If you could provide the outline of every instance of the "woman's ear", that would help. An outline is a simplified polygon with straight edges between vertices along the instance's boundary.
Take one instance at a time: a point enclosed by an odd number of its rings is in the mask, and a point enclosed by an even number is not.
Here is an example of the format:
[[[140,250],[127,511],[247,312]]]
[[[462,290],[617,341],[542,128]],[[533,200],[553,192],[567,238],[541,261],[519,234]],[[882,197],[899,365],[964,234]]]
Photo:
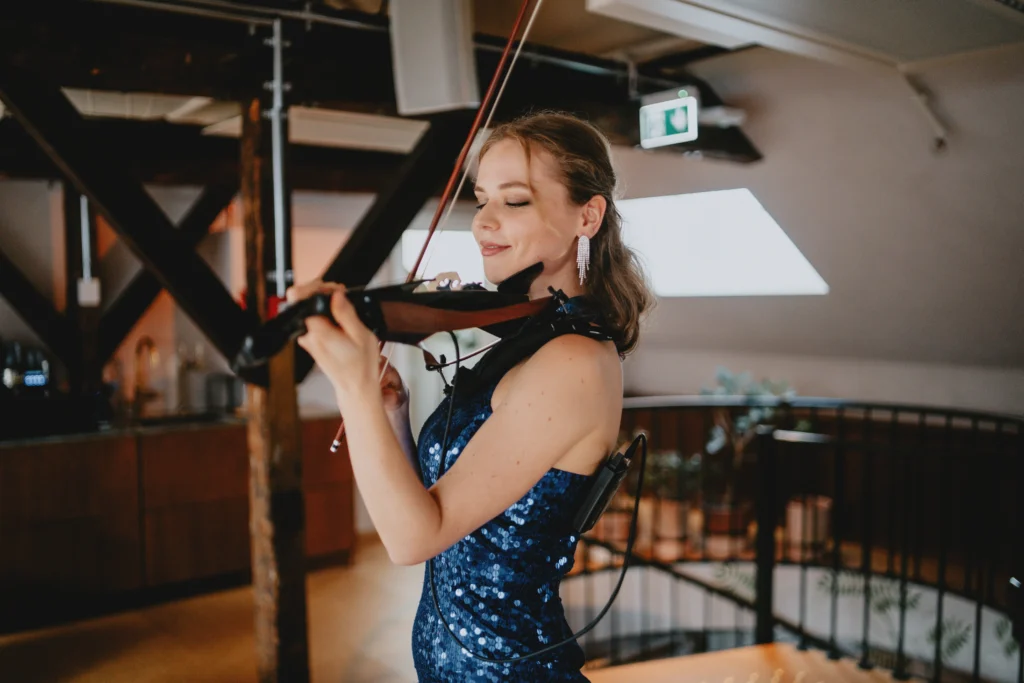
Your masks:
[[[602,225],[604,216],[607,208],[607,202],[606,198],[600,195],[594,195],[583,207],[583,219],[582,234],[588,235],[588,238],[593,238]]]

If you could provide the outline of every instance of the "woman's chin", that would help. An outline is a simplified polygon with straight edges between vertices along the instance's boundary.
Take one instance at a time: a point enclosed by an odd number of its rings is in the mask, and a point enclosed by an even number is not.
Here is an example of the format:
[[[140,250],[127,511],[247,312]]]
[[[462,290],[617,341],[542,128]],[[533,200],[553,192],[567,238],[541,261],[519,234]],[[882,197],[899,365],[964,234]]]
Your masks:
[[[484,268],[484,274],[488,282],[497,285],[516,273],[513,271],[506,267],[502,267],[495,264],[487,263]]]

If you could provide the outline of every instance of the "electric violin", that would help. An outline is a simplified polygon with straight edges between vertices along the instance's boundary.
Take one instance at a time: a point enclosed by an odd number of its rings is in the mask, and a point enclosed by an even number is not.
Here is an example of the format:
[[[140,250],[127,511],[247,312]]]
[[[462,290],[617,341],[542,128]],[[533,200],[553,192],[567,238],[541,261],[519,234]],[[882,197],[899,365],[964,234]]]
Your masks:
[[[479,328],[499,337],[515,327],[514,323],[546,309],[552,297],[530,300],[526,293],[531,283],[543,269],[543,263],[537,263],[501,283],[496,291],[488,290],[478,283],[462,283],[446,274],[438,278],[376,288],[353,288],[345,292],[360,319],[380,341],[417,345],[434,333]],[[233,370],[241,376],[267,362],[289,343],[307,331],[305,320],[311,316],[323,316],[336,325],[330,309],[331,293],[321,292],[288,306],[246,338],[232,363]]]

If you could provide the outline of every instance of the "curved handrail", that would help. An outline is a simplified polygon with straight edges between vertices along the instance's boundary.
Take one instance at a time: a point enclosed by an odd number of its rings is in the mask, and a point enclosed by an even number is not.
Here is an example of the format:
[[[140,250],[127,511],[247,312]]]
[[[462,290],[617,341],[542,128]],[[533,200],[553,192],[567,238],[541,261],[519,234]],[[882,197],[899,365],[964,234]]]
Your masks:
[[[776,556],[779,540],[767,541],[759,535],[754,548],[709,551],[703,536],[721,534],[722,518],[717,519],[718,532],[712,532],[705,515],[695,548],[689,546],[689,529],[678,531],[687,521],[676,521],[669,532],[652,531],[651,543],[685,541],[686,549],[665,548],[636,562],[657,569],[675,569],[677,563],[752,562],[758,570],[773,574],[777,565],[798,567],[801,584],[797,598],[801,615],[797,624],[781,623],[769,586],[765,600],[754,600],[758,638],[779,624],[800,637],[802,643],[813,643],[804,609],[811,599],[804,584],[810,569],[851,575],[864,584],[863,613],[874,610],[869,585],[882,578],[896,581],[903,596],[925,588],[936,592],[939,600],[933,633],[946,628],[943,601],[953,597],[968,602],[972,615],[950,629],[966,627],[961,657],[973,657],[974,676],[978,675],[980,643],[990,638],[1006,638],[982,612],[1010,618],[1004,586],[1008,571],[1011,577],[1024,556],[1009,540],[1024,522],[1024,502],[1012,494],[1012,477],[1024,467],[1024,415],[975,409],[816,397],[701,394],[627,397],[623,404],[624,428],[652,430],[666,437],[665,448],[696,448],[698,435],[676,430],[699,428],[685,416],[674,427],[663,422],[673,413],[718,412],[724,409],[776,408],[786,419],[758,428],[757,440],[740,444],[759,456],[743,466],[757,468],[752,481],[759,482],[753,495],[756,527],[779,529],[780,501],[817,493],[833,490],[832,518],[824,518],[833,549],[828,557],[801,549],[799,560],[784,552]],[[874,656],[895,656],[895,673],[906,676],[911,659],[940,673],[944,666],[971,667],[967,659],[955,664],[936,638],[934,654],[923,657],[918,642],[911,651],[908,638],[921,636],[905,632],[905,615],[917,602],[896,604],[899,616],[898,641],[879,651],[870,618],[862,618],[860,662],[870,665]],[[822,433],[791,431],[790,417],[800,417],[803,410],[823,418]],[[831,598],[828,651],[838,655],[838,591]],[[708,490],[703,482],[710,457],[699,459],[701,492],[680,493],[674,500],[703,500]],[[813,465],[814,470],[792,468],[818,462],[817,454],[832,458],[834,465]],[[615,542],[584,538],[584,542],[615,552]],[[872,502],[875,496],[886,495],[885,511],[875,510]],[[951,603],[950,619],[956,620],[963,603]],[[806,517],[795,532],[806,544]],[[710,594],[732,599],[711,585],[702,587]],[[739,510],[750,505],[751,491],[744,492]],[[732,601],[742,609],[751,610],[750,600]],[[978,455],[969,465],[963,457],[930,457],[937,456]],[[858,508],[843,500],[852,490]],[[739,482],[737,472],[728,468],[725,476]],[[938,525],[925,536],[921,524]],[[922,429],[913,432],[903,429],[914,422]],[[652,529],[661,528],[654,511]],[[848,542],[854,555],[844,559]],[[744,475],[749,490],[752,472]],[[817,520],[812,536],[817,539]]]
[[[623,402],[623,410],[677,408],[701,408],[720,407],[724,408],[767,407],[850,409],[878,409],[894,411],[945,415],[970,419],[1007,421],[1024,423],[1024,414],[1019,414],[946,407],[938,405],[925,405],[801,396],[785,397],[756,397],[740,395],[726,395],[708,394],[704,395],[659,395],[626,397]]]

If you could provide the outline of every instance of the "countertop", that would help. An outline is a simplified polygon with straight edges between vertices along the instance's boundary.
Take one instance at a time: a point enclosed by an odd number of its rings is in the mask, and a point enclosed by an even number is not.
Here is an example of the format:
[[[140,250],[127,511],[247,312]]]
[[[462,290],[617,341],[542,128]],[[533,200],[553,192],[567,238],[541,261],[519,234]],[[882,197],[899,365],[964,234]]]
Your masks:
[[[187,415],[157,416],[145,418],[144,422],[115,424],[95,431],[71,433],[0,440],[0,449],[48,444],[81,442],[102,439],[110,439],[189,430],[193,431],[234,425],[243,426],[248,422],[244,415],[225,414],[221,415],[200,414],[192,416]],[[300,413],[300,420],[336,419],[341,420],[338,414],[318,410]]]

